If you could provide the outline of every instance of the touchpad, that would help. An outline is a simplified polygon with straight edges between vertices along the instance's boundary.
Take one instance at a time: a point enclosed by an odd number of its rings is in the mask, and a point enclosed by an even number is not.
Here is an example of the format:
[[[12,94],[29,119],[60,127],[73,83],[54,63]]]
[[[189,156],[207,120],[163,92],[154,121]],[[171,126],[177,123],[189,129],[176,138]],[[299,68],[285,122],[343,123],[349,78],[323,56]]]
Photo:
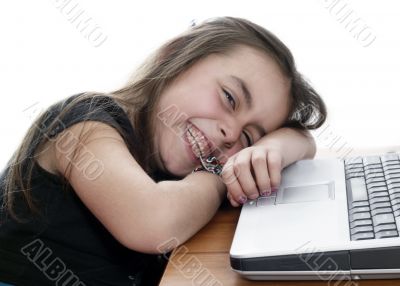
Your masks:
[[[319,183],[315,184],[292,186],[284,187],[280,189],[277,197],[276,204],[296,203],[301,202],[310,202],[317,201],[334,200],[334,183],[332,180],[331,182]]]

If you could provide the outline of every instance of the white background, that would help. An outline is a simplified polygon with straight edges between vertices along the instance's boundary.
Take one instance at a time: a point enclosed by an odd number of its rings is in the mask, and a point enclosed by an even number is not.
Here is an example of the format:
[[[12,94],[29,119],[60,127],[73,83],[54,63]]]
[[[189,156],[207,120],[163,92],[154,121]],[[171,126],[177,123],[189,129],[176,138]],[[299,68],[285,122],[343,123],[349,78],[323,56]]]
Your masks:
[[[76,28],[65,10],[58,8],[63,1],[48,0],[42,1],[0,1],[0,77],[1,99],[0,126],[0,168],[4,165],[18,145],[37,112],[60,99],[82,91],[111,91],[123,85],[135,68],[147,54],[165,41],[188,28],[192,20],[200,21],[213,16],[236,16],[246,18],[265,27],[277,35],[293,52],[298,68],[310,81],[323,97],[330,111],[325,132],[315,133],[319,148],[331,148],[335,141],[350,148],[396,145],[400,143],[398,92],[400,52],[400,11],[397,1],[340,1],[337,5],[353,11],[353,16],[360,19],[377,38],[366,48],[337,18],[335,9],[329,10],[332,0],[286,1],[251,0],[247,1],[210,1],[206,0],[190,1],[90,1],[79,0],[71,1],[66,7],[84,11],[86,18],[92,17],[92,30],[97,25],[106,39],[98,48]]]

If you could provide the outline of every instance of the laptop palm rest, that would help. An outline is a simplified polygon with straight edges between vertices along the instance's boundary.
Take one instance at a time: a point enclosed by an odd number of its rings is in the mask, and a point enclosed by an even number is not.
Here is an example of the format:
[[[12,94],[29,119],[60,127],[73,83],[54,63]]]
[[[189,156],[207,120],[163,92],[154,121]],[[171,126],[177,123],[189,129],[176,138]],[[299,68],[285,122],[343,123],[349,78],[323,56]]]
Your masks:
[[[334,198],[334,181],[326,182],[312,184],[302,185],[298,185],[285,187],[280,190],[280,194],[278,195],[276,200],[276,204],[283,204],[305,202],[311,202],[315,201],[316,202],[320,201],[333,200]]]

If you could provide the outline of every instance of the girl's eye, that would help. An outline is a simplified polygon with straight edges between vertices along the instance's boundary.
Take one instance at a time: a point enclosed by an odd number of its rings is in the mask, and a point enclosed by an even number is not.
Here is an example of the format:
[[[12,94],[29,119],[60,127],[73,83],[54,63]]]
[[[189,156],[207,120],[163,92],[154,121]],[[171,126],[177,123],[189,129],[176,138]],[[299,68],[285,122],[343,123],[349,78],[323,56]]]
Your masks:
[[[229,103],[232,107],[234,111],[236,107],[236,102],[234,98],[229,92],[224,89],[223,88],[223,92],[225,96],[229,102]],[[247,132],[243,132],[243,133],[245,137],[247,142],[247,146],[251,146],[252,145],[252,141],[251,138]]]
[[[229,102],[229,104],[233,107],[231,108],[235,109],[236,105],[235,99],[234,98],[229,92],[224,89],[223,88],[223,92],[225,96]]]
[[[250,136],[249,136],[247,132],[243,132],[244,136],[245,135],[247,143],[247,147],[251,146],[252,145],[252,141]]]

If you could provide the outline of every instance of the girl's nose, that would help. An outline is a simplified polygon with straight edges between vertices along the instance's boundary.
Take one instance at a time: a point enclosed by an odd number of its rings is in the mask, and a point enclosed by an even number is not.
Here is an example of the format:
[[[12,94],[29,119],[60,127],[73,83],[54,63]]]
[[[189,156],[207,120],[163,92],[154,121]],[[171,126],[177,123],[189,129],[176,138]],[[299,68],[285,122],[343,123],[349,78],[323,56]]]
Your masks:
[[[229,149],[232,147],[239,138],[240,136],[240,129],[234,124],[232,124],[232,127],[227,127],[229,126],[225,124],[221,124],[219,128],[222,136],[222,140],[225,147]]]

